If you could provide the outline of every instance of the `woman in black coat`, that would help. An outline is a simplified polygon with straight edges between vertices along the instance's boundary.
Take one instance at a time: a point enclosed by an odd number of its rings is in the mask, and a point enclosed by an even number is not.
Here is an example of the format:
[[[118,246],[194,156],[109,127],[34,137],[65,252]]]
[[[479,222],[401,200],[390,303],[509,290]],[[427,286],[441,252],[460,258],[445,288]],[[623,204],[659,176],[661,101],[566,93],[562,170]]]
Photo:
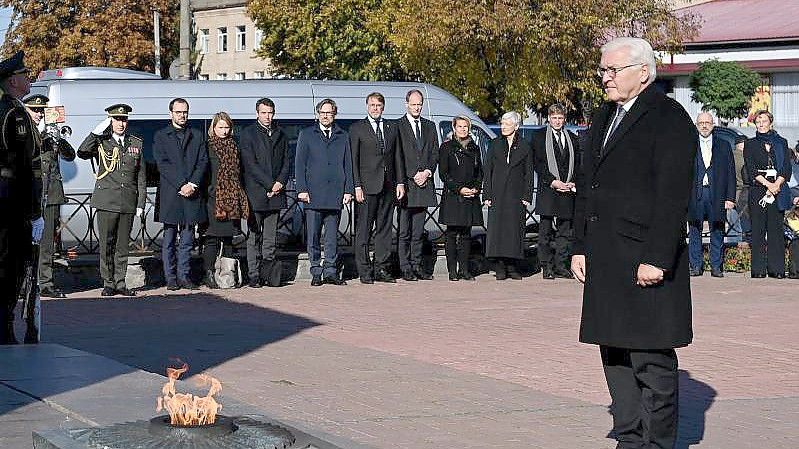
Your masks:
[[[783,230],[784,212],[792,207],[790,195],[786,182],[791,178],[790,150],[785,139],[771,129],[773,118],[772,114],[764,110],[757,112],[755,119],[757,131],[756,136],[744,144],[744,159],[747,172],[750,178],[749,207],[752,231],[751,242],[751,277],[756,278],[770,277],[785,278],[785,238]]]
[[[452,138],[441,145],[439,152],[439,175],[444,185],[438,218],[440,223],[448,226],[445,232],[445,251],[450,281],[467,280],[474,280],[474,276],[469,272],[468,264],[471,241],[471,227],[483,225],[482,207],[478,197],[482,180],[482,167],[479,149],[470,137],[471,121],[463,116],[456,116],[452,123],[454,132]]]
[[[495,271],[497,280],[503,280],[509,277],[516,280],[523,279],[517,268],[518,262],[525,257],[523,244],[525,232],[526,211],[531,201],[534,160],[530,143],[522,138],[518,131],[521,120],[520,114],[513,112],[503,114],[501,121],[501,135],[492,141],[485,163],[483,193],[483,201],[489,207],[486,257],[495,259]]]
[[[217,288],[214,276],[214,268],[220,249],[220,244],[231,248],[233,236],[241,233],[241,219],[246,219],[249,215],[249,205],[241,183],[240,154],[232,135],[233,121],[226,112],[220,112],[214,115],[209,131],[208,154],[210,167],[206,206],[208,215],[208,226],[203,254],[204,266],[206,274],[204,281],[209,288]]]

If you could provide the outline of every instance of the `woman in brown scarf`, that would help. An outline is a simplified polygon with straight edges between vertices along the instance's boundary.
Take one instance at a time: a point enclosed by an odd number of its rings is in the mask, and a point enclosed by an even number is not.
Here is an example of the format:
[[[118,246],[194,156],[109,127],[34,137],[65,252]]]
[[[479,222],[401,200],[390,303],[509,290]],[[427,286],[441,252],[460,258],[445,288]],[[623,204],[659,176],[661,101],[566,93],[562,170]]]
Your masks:
[[[241,233],[240,220],[249,217],[249,207],[247,198],[241,184],[241,176],[239,152],[233,136],[233,121],[227,113],[221,112],[214,115],[209,130],[208,148],[210,167],[210,180],[207,193],[207,207],[209,220],[203,257],[206,274],[204,282],[209,288],[218,288],[214,279],[214,265],[219,254],[220,244],[230,249],[233,236]]]

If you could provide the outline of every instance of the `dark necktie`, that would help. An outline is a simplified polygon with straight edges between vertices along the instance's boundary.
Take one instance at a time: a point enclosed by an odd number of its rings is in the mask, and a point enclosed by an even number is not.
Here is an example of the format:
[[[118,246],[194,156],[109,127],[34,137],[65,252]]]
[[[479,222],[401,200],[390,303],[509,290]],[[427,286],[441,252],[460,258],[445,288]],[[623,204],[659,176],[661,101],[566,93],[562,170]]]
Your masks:
[[[561,129],[557,129],[556,131],[555,129],[556,135],[556,139],[559,151],[560,151],[562,155],[565,149],[562,135],[562,131]]]
[[[330,129],[325,129],[324,132],[325,137],[328,141],[330,138]]]
[[[385,145],[383,133],[381,127],[382,119],[379,119],[375,121],[376,125],[376,133],[379,153],[381,154],[385,153]]]
[[[420,150],[422,146],[421,137],[420,124],[420,120],[418,119],[414,119],[415,125],[415,130],[414,128],[415,136],[419,148]]]
[[[614,119],[610,127],[607,135],[603,144],[603,148],[607,143],[610,139],[613,134],[618,127],[623,118],[627,111],[621,106],[617,106],[617,111]]]

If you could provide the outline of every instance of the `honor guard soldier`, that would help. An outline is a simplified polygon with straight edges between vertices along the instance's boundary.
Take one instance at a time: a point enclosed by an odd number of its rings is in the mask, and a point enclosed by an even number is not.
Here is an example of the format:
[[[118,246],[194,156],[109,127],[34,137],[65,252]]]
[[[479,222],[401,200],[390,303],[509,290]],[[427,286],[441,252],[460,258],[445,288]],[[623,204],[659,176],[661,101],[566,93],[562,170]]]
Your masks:
[[[32,243],[38,241],[42,234],[43,220],[41,216],[40,191],[33,170],[33,159],[37,156],[34,135],[36,131],[30,116],[20,100],[30,92],[29,70],[23,65],[24,53],[20,51],[10,58],[0,62],[0,273],[0,344],[17,344],[14,332],[14,314],[18,293],[24,277],[25,267],[32,255]],[[34,342],[36,334],[26,335],[26,341]]]
[[[100,248],[100,271],[103,282],[102,296],[135,296],[135,292],[127,288],[125,282],[131,230],[134,218],[142,215],[146,197],[146,167],[142,160],[143,141],[140,137],[127,134],[128,116],[132,109],[128,104],[116,104],[104,109],[109,115],[86,138],[80,145],[77,154],[82,159],[96,159],[97,163],[96,183],[90,205],[97,210],[97,231]]]
[[[28,96],[23,101],[24,105],[28,108],[38,131],[35,135],[40,154],[41,177],[43,182],[42,200],[46,207],[43,211],[44,229],[39,245],[38,279],[41,297],[64,298],[64,293],[54,285],[52,267],[55,234],[60,221],[60,205],[66,204],[59,162],[59,157],[66,161],[73,161],[75,157],[75,150],[66,140],[61,138],[56,127],[47,128],[44,121],[45,108],[49,101],[48,97],[40,94]]]

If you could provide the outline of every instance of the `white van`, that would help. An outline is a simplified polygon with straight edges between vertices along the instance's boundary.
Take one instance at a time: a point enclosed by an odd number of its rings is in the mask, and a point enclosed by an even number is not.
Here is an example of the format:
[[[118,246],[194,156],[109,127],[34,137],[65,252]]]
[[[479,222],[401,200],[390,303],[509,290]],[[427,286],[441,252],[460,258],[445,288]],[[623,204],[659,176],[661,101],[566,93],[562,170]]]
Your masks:
[[[192,81],[164,80],[153,74],[123,69],[91,67],[82,67],[43,71],[32,87],[31,94],[45,94],[50,100],[50,106],[64,106],[66,120],[63,125],[71,127],[72,135],[67,140],[76,148],[94,127],[106,117],[104,108],[116,103],[127,103],[134,109],[129,120],[129,132],[144,138],[144,157],[148,164],[148,185],[151,200],[157,183],[157,172],[153,162],[151,145],[154,133],[169,124],[168,103],[174,97],[186,98],[190,106],[189,125],[206,132],[213,114],[224,110],[234,119],[237,130],[255,122],[255,101],[267,96],[276,103],[276,122],[287,132],[292,153],[300,129],[314,123],[314,108],[317,102],[325,98],[333,98],[338,106],[337,123],[345,129],[353,122],[366,116],[365,97],[372,92],[381,92],[386,98],[384,117],[397,118],[405,114],[405,94],[412,89],[419,89],[425,96],[423,116],[432,120],[438,125],[440,143],[451,130],[451,118],[457,115],[468,116],[473,122],[473,136],[484,155],[494,133],[467,107],[451,94],[433,85],[413,82],[380,82],[293,80]],[[91,215],[88,199],[93,189],[95,179],[91,162],[77,159],[72,162],[61,161],[65,192],[70,202],[62,208],[62,220],[67,222],[62,231],[62,247],[75,246],[78,253],[97,252],[95,237],[88,226]],[[144,247],[157,236],[161,226],[148,224],[152,221],[152,204],[148,204]],[[142,238],[138,225],[132,237],[138,242]],[[441,230],[433,222],[430,229]],[[441,186],[440,180],[436,179],[437,186]]]

